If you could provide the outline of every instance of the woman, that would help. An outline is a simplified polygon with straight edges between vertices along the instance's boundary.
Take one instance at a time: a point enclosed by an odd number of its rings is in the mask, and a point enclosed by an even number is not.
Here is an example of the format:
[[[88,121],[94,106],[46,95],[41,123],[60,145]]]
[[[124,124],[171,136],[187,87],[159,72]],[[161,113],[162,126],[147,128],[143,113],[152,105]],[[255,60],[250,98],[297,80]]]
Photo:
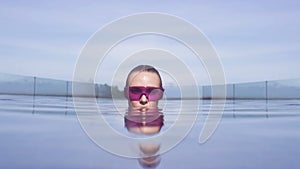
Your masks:
[[[126,85],[124,89],[125,95],[126,97],[129,101],[129,105],[132,107],[140,109],[155,108],[157,107],[158,103],[158,102],[163,96],[164,88],[163,90],[161,77],[159,73],[154,67],[147,65],[140,65],[131,70],[131,71],[128,75],[126,82]]]

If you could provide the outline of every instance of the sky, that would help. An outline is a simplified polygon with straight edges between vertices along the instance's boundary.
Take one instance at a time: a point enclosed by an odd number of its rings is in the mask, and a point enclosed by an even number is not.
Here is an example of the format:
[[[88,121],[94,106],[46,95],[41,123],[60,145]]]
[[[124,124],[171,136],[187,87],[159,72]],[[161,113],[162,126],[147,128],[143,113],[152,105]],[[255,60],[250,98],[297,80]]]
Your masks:
[[[159,12],[174,15],[184,19],[194,25],[203,32],[215,49],[222,64],[227,83],[232,83],[299,78],[300,74],[299,68],[300,62],[300,5],[300,1],[282,0],[238,1],[234,0],[222,1],[213,0],[209,1],[178,1],[170,0],[160,1],[156,0],[148,1],[144,0],[110,1],[77,1],[73,2],[67,1],[12,1],[0,1],[0,61],[0,72],[22,75],[43,77],[56,79],[71,80],[73,75],[78,56],[86,43],[92,36],[96,32],[105,25],[121,17],[143,12]],[[186,56],[182,56],[185,49],[178,43],[166,38],[154,36],[134,37],[116,47],[107,57],[107,65],[100,66],[98,71],[99,75],[98,82],[103,83],[109,83],[111,74],[105,72],[117,72],[117,65],[129,54],[143,48],[160,48],[177,51],[179,56],[191,69],[200,83],[206,84],[209,80],[203,68],[198,72],[193,71],[201,65],[188,60]],[[118,59],[112,59],[115,55]]]

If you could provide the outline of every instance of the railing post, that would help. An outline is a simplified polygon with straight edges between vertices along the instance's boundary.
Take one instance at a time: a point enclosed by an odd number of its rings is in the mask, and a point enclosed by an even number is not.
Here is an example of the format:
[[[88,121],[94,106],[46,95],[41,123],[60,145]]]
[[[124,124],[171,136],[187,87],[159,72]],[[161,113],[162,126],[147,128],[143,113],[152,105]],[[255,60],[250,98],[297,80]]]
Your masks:
[[[204,86],[202,86],[202,101],[204,98]]]
[[[265,92],[265,97],[267,101],[268,99],[268,81],[265,81],[265,87],[266,91]]]
[[[95,87],[95,97],[98,98],[98,91],[99,93],[98,84],[96,83],[94,83]]]
[[[33,98],[33,102],[32,109],[32,114],[34,114],[35,110],[35,103],[36,89],[36,78],[34,75],[33,80],[33,96],[32,94]]]
[[[66,81],[66,99],[65,112],[65,116],[67,114],[68,110],[68,96],[69,98],[68,94],[69,86],[69,81]]]
[[[233,85],[232,88],[233,91],[232,96],[233,98],[231,99],[235,100],[235,84],[231,84]]]
[[[68,91],[69,89],[69,81],[66,81],[66,97],[70,96],[69,95]]]
[[[266,112],[267,112],[268,112],[268,98],[269,100],[268,95],[268,82],[266,79],[265,84],[265,91],[266,89],[265,93],[266,103],[265,102],[266,106],[265,108]],[[267,113],[266,114],[267,119],[268,117],[268,113]]]
[[[33,90],[33,96],[37,95],[36,94],[36,77],[34,77],[34,81]]]
[[[232,103],[233,109],[233,117],[235,118],[236,117],[235,112],[235,85],[233,82],[232,87],[232,99],[233,105]]]

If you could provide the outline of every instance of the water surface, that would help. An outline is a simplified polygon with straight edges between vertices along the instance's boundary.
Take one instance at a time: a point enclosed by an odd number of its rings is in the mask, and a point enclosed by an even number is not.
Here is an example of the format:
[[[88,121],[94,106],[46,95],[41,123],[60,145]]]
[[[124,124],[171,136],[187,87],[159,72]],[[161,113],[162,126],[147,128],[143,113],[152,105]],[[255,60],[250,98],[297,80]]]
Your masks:
[[[222,120],[213,136],[204,144],[198,144],[198,138],[210,106],[210,100],[200,101],[200,108],[192,104],[188,104],[189,109],[182,113],[186,116],[197,113],[198,117],[191,131],[183,141],[171,150],[156,157],[158,161],[155,167],[164,169],[169,168],[195,169],[210,168],[299,168],[300,147],[300,100],[229,100],[226,105]],[[0,168],[94,168],[114,169],[119,168],[143,168],[139,160],[134,158],[127,158],[114,155],[100,148],[89,138],[81,127],[73,107],[72,98],[38,96],[40,97],[5,95],[0,95]],[[130,135],[124,124],[124,119],[121,112],[115,111],[113,100],[107,99],[97,99],[101,106],[101,112],[107,121],[116,131]],[[175,122],[180,111],[180,100],[167,100],[163,107],[164,121],[160,133],[167,131]],[[115,143],[119,140],[110,140]],[[124,114],[127,108],[124,107]],[[186,121],[183,125],[188,125]]]

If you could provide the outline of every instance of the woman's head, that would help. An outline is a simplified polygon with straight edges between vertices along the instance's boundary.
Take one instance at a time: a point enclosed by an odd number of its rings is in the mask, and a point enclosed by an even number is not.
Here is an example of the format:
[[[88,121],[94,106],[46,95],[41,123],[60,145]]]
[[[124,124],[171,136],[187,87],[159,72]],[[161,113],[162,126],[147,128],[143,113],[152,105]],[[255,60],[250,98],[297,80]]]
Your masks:
[[[140,81],[139,77],[144,75],[142,74],[145,73],[149,74],[153,77],[152,79],[156,86],[158,82],[158,87],[162,87],[162,81],[159,72],[153,67],[149,65],[139,65],[131,70],[127,77],[126,83],[126,87],[130,86],[130,83],[134,82],[135,79],[139,81]],[[138,76],[139,75],[141,76]]]
[[[159,73],[154,67],[147,65],[140,65],[131,70],[127,77],[125,89],[124,88],[125,95],[129,100],[131,104],[131,106],[141,108],[157,107],[158,100],[163,96],[163,92],[164,90],[162,87],[162,81]]]

